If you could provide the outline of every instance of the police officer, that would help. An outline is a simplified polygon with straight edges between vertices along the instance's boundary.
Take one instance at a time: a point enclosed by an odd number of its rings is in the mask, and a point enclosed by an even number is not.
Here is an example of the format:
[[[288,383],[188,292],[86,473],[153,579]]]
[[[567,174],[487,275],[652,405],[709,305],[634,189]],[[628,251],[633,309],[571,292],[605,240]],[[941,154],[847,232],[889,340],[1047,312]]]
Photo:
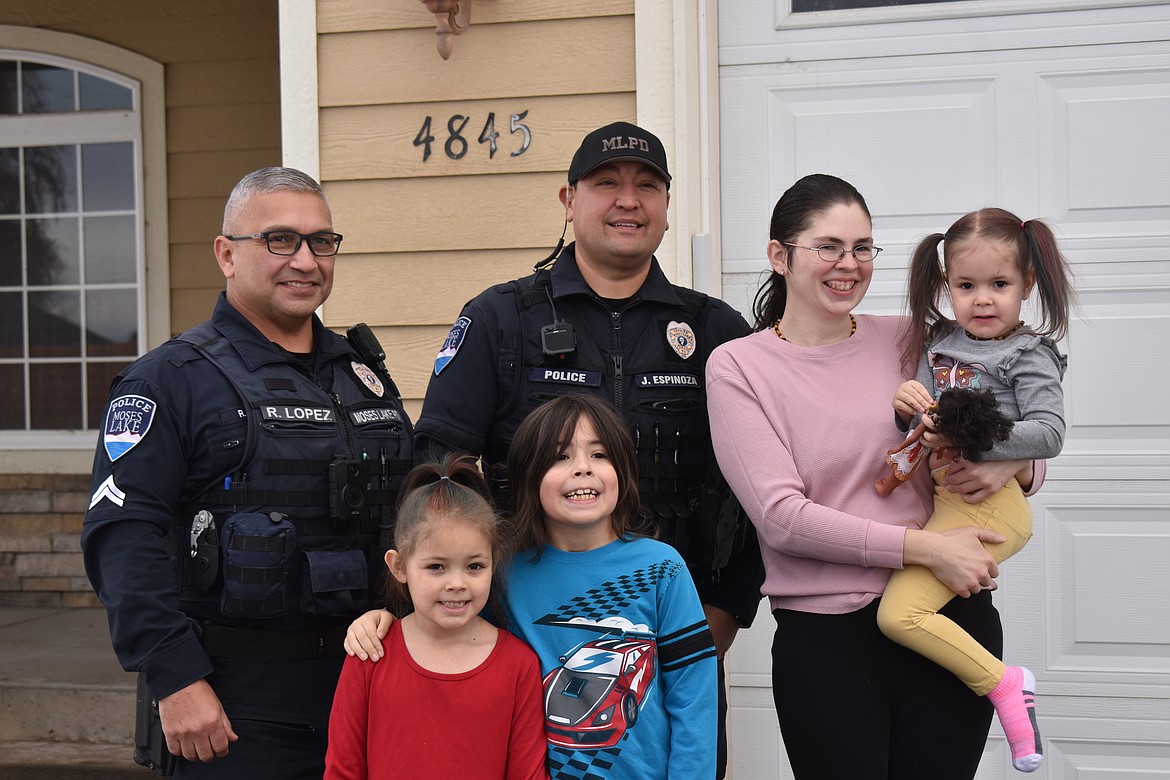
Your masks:
[[[666,232],[670,180],[665,149],[655,134],[620,121],[588,133],[575,154],[559,196],[576,239],[528,277],[488,289],[466,305],[438,354],[415,433],[418,451],[463,451],[482,456],[497,499],[506,506],[505,462],[512,437],[525,415],[549,398],[569,391],[601,395],[622,413],[638,446],[641,500],[652,513],[659,537],[675,546],[688,561],[722,659],[739,627],[749,625],[755,614],[763,575],[754,529],[739,516],[715,466],[706,411],[704,363],[716,345],[749,333],[743,317],[721,301],[669,283],[653,254]],[[720,663],[720,767],[725,766],[725,704]]]
[[[240,179],[226,205],[222,234],[214,240],[215,257],[227,281],[211,319],[141,357],[115,379],[93,468],[93,493],[81,536],[87,572],[107,611],[114,646],[124,669],[141,671],[158,707],[169,752],[187,759],[178,761],[178,776],[230,778],[320,778],[324,769],[328,715],[343,656],[344,627],[367,607],[382,551],[379,535],[389,532],[397,483],[410,467],[413,431],[377,349],[363,350],[325,328],[314,312],[330,294],[339,242],[322,188],[311,177],[290,168],[263,168]]]

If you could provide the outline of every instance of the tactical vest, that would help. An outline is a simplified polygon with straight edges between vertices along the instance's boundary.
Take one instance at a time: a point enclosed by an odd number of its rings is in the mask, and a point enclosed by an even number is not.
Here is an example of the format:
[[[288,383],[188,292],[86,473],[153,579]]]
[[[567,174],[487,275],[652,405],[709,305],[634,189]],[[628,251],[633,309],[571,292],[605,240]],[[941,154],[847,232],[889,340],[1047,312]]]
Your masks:
[[[365,610],[378,593],[385,568],[381,558],[392,537],[398,486],[411,466],[413,430],[390,379],[383,371],[381,378],[352,358],[335,358],[319,371],[332,374],[332,386],[327,393],[309,373],[281,360],[250,369],[228,340],[207,323],[179,336],[221,373],[239,395],[243,416],[214,429],[208,444],[213,456],[223,458],[223,481],[208,487],[183,509],[181,528],[193,520],[205,526],[209,515],[213,525],[194,539],[182,533],[177,545],[183,610],[192,616],[223,624],[257,623],[274,630],[292,630],[350,619]]]
[[[546,358],[541,341],[541,329],[553,322],[546,271],[497,288],[515,293],[519,332],[503,334],[501,367],[512,366],[514,371],[500,370],[500,406],[485,452],[491,468],[493,493],[502,506],[507,506],[504,464],[515,431],[528,413],[549,399],[572,391],[600,396],[610,402],[624,418],[637,446],[640,500],[657,527],[657,537],[678,549],[689,561],[695,540],[693,507],[708,465],[713,462],[705,397],[704,363],[713,345],[701,342],[710,299],[700,293],[676,287],[684,306],[672,309],[654,301],[632,302],[610,316],[609,332],[594,334],[576,314],[585,306],[604,307],[604,303],[579,296],[556,301],[557,316],[575,325],[576,349],[570,354]],[[654,311],[636,333],[631,331],[627,311],[644,306]],[[611,348],[615,332],[620,334],[620,348]]]

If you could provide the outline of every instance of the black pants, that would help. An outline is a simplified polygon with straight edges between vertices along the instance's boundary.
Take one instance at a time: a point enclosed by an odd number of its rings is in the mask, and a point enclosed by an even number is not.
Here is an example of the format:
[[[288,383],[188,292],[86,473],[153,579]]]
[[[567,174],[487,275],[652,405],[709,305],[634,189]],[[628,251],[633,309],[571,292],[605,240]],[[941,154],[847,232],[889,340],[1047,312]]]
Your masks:
[[[773,644],[773,693],[786,750],[796,778],[808,780],[964,780],[977,772],[994,710],[985,697],[978,697],[946,670],[885,638],[876,626],[877,601],[856,612],[842,615],[823,615],[779,609],[773,613],[778,625]],[[1002,657],[1002,627],[988,591],[968,599],[955,598],[942,610],[996,655]]]
[[[207,762],[179,760],[176,776],[201,780],[320,780],[324,773],[329,713],[343,658],[331,657],[276,660],[254,660],[212,657],[217,670],[207,679],[221,700],[239,740],[229,744],[228,757]]]
[[[314,726],[234,718],[231,723],[240,740],[229,745],[229,756],[206,763],[179,759],[175,777],[205,780],[252,780],[260,778],[281,778],[287,780],[320,780],[324,773],[324,760],[327,744],[327,731],[325,725]]]

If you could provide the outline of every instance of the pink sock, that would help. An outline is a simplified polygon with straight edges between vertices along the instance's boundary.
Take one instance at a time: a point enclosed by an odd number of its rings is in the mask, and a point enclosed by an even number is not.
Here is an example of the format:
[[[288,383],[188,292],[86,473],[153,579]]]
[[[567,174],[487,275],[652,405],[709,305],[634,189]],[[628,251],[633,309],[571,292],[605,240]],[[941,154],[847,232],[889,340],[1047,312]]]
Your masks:
[[[1011,749],[1013,767],[1022,772],[1034,772],[1043,760],[1041,738],[1035,719],[1035,705],[1034,701],[1035,677],[1027,668],[1007,666],[1001,681],[986,695],[995,708]]]

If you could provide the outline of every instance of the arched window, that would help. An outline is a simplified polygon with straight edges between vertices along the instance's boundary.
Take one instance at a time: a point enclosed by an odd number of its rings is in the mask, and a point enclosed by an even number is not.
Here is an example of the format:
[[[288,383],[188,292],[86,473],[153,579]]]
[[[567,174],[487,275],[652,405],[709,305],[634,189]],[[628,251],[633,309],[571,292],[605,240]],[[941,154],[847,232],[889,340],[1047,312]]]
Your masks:
[[[140,202],[140,127],[136,111],[135,86],[124,79],[9,54],[0,56],[0,116],[7,120],[0,147],[0,264],[0,384],[7,388],[5,403],[0,404],[0,430],[95,429],[111,378],[140,352],[143,265]]]
[[[112,49],[115,68],[123,59],[114,48],[66,35],[64,47],[85,45],[86,62],[64,57],[61,46],[35,50],[11,48],[10,28],[0,28],[0,383],[5,401],[0,405],[0,446],[4,449],[79,449],[93,446],[92,430],[97,429],[112,377],[148,348],[147,248],[160,242],[147,236],[146,204],[153,195],[147,191],[144,167],[143,81],[131,75],[95,65],[89,47]],[[161,66],[145,68],[158,76],[156,98],[161,95]],[[165,227],[161,243],[165,285]],[[165,177],[161,207],[165,222]],[[143,58],[127,53],[130,62]]]

